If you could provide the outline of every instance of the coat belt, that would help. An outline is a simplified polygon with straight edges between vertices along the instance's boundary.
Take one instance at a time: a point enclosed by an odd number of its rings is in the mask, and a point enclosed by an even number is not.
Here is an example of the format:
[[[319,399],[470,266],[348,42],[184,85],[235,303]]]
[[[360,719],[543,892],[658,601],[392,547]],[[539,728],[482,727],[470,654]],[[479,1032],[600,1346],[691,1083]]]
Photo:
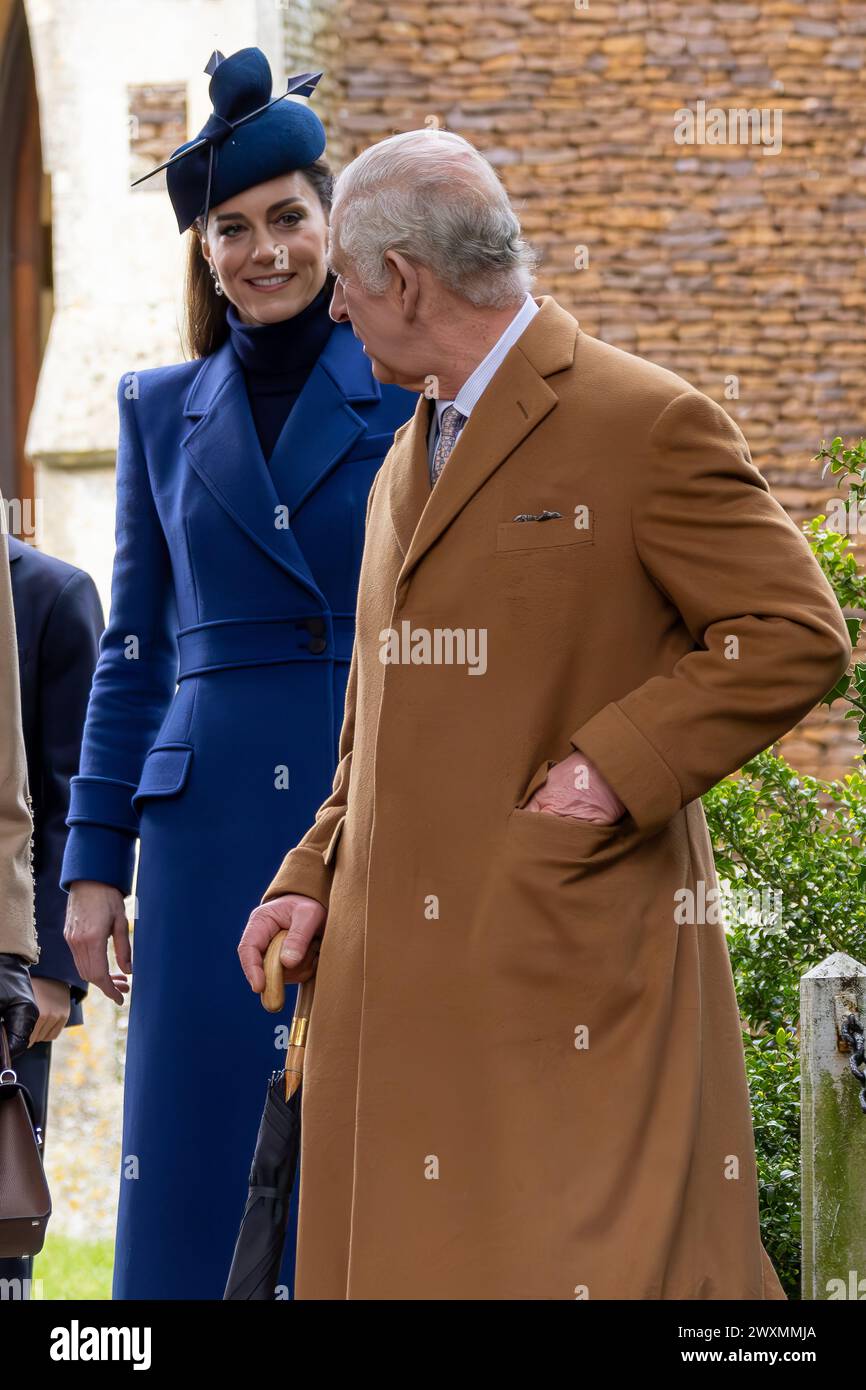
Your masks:
[[[222,620],[187,627],[177,633],[179,660],[178,681],[211,671],[249,666],[304,662],[350,662],[354,636],[355,614],[318,613],[282,618]]]

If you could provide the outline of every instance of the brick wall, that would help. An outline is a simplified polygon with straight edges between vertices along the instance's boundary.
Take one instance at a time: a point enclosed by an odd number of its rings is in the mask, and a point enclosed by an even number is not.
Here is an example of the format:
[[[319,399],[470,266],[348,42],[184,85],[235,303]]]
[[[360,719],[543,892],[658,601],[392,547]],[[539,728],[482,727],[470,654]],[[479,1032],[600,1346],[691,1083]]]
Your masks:
[[[537,292],[553,294],[592,334],[670,367],[723,404],[744,429],[755,459],[780,501],[798,521],[823,510],[830,495],[811,459],[821,439],[866,434],[863,366],[866,353],[866,87],[863,80],[866,4],[834,0],[762,0],[759,4],[628,0],[438,4],[328,3],[296,7],[286,22],[287,55],[327,69],[316,104],[329,130],[329,152],[336,165],[386,135],[435,121],[471,139],[497,168],[519,213],[525,234],[542,253]],[[676,113],[703,100],[708,108],[765,108],[767,122],[781,120],[781,149],[772,155],[778,124],[766,127],[766,143],[682,144],[675,139]],[[847,771],[859,745],[840,712],[813,715],[785,741],[785,753],[803,769],[825,777]]]

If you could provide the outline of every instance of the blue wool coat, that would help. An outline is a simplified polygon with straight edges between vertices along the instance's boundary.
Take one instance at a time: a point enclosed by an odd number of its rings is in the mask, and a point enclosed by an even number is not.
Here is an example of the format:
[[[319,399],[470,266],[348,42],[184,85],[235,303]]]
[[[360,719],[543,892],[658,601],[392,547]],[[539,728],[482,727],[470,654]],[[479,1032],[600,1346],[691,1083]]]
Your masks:
[[[269,1016],[244,979],[235,953],[241,931],[290,846],[299,841],[333,782],[354,631],[354,614],[368,491],[396,430],[412,414],[417,397],[399,388],[380,385],[349,324],[337,324],[303,388],[267,464],[259,447],[240,363],[230,340],[206,359],[124,376],[118,389],[117,526],[111,609],[89,702],[79,774],[73,781],[62,881],[94,879],[131,891],[135,837],[140,839],[114,1284],[114,1298],[221,1298],[246,1195],[248,1173],[270,1071],[279,1067],[296,991],[288,989],[285,1014]],[[282,1282],[291,1297],[297,1192],[292,1205]]]

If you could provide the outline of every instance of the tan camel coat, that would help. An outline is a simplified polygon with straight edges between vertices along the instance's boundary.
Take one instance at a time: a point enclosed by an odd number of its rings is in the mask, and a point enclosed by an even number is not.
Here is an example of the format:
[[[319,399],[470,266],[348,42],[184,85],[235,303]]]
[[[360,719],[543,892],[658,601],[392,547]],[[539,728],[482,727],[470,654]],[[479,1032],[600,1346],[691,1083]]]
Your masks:
[[[752,464],[741,432],[720,407],[673,374],[585,335],[570,314],[547,296],[473,411],[432,495],[427,472],[428,399],[399,431],[370,492],[354,654],[335,789],[264,895],[298,892],[330,905],[318,968],[304,1084],[298,1299],[776,1299],[785,1297],[760,1241],[753,1134],[737,1005],[722,926],[675,923],[676,891],[717,882],[700,795],[794,725],[838,679],[852,655],[842,614],[805,541]],[[522,808],[549,768],[578,748],[591,757],[629,810],[615,826],[596,826]],[[471,659],[433,664],[416,636],[414,662],[381,660],[388,629],[428,630],[463,630]],[[562,514],[546,521],[514,521],[545,508]]]
[[[18,954],[31,964],[36,963],[38,952],[34,921],[34,893],[31,860],[32,821],[29,806],[26,759],[22,732],[16,634],[9,568],[8,544],[5,532],[0,531],[0,953]]]

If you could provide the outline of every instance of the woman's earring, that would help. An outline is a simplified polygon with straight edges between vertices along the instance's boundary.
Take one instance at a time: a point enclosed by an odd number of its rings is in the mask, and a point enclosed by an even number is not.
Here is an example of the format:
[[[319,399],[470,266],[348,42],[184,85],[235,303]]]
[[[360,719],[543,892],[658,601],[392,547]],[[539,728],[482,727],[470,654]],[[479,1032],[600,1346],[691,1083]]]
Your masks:
[[[211,269],[211,273],[214,284],[215,291],[218,296],[222,296],[224,292],[216,273],[215,270]]]

